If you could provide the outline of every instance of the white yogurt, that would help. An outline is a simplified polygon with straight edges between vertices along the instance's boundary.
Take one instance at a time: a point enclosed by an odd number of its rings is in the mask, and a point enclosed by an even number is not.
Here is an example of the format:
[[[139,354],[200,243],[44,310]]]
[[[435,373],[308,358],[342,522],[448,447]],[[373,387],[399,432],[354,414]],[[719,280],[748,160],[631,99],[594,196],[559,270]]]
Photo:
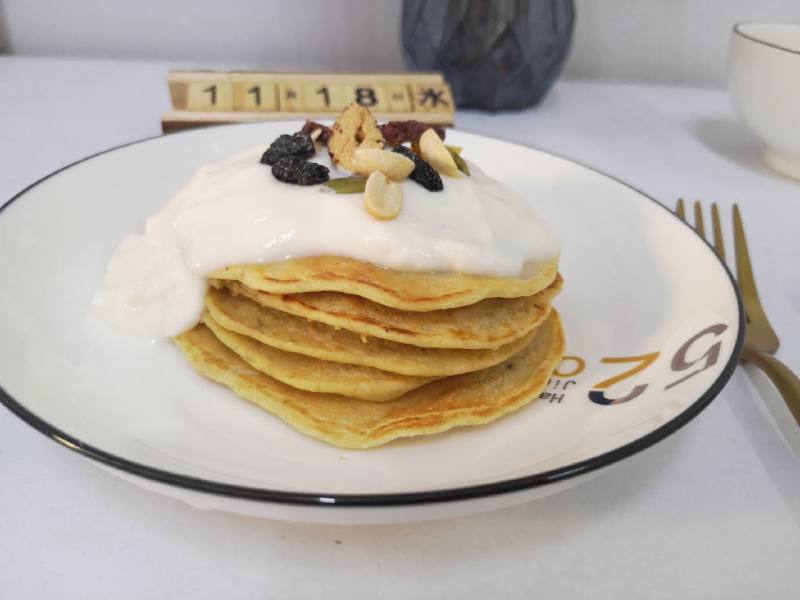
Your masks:
[[[201,314],[207,274],[228,265],[270,263],[292,258],[326,255],[345,256],[396,269],[412,271],[453,271],[492,276],[520,276],[526,264],[556,257],[561,249],[557,238],[526,201],[470,163],[471,177],[455,178],[443,177],[445,191],[432,193],[410,180],[402,181],[404,202],[400,215],[392,221],[380,221],[367,214],[361,194],[336,194],[320,186],[306,187],[282,183],[272,176],[270,167],[259,163],[264,147],[253,148],[221,162],[202,167],[160,212],[148,219],[144,234],[131,234],[124,239],[109,261],[104,286],[92,302],[95,314],[126,332],[152,337],[170,337],[193,326]],[[313,160],[331,167],[327,154],[321,151]],[[332,169],[332,177],[347,175]]]

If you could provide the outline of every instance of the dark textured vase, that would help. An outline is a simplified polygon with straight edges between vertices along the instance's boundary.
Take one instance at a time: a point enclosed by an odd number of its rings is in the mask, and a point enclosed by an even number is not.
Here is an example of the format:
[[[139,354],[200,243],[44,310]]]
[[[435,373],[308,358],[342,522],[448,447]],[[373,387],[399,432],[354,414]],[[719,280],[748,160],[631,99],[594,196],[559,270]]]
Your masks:
[[[406,63],[412,69],[441,71],[450,83],[458,106],[490,110],[517,109],[535,105],[542,99],[560,72],[569,50],[574,20],[573,0],[403,0],[402,36]]]

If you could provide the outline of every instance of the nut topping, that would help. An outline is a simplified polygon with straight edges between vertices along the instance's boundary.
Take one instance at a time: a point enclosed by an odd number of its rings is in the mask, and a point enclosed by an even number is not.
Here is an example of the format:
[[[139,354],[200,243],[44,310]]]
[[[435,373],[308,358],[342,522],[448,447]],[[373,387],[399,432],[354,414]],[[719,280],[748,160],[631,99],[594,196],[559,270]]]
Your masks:
[[[432,128],[426,131],[420,138],[419,144],[420,154],[424,160],[440,173],[452,177],[460,177],[461,175],[457,166],[451,154],[441,139]]]
[[[400,154],[393,152],[379,149],[367,148],[357,148],[353,155],[353,163],[355,172],[365,176],[369,176],[374,172],[378,171],[382,173],[391,180],[396,181],[401,181],[407,178],[415,168],[414,161]]]
[[[376,171],[371,174],[367,180],[365,191],[365,206],[367,211],[375,218],[386,220],[393,219],[398,216],[401,210],[403,202],[402,187],[397,183],[389,181],[383,173]]]

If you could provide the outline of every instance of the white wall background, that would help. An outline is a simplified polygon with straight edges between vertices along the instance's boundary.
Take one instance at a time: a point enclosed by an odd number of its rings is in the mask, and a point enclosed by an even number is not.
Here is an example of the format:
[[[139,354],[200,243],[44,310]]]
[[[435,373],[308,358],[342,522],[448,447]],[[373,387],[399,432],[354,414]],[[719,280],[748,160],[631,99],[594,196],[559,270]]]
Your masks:
[[[165,60],[174,64],[309,70],[399,70],[404,68],[399,38],[400,0],[0,0],[0,50],[20,55],[119,58]],[[575,0],[578,14],[572,53],[566,68],[566,77],[707,85],[721,85],[727,40],[731,24],[740,20],[768,20],[800,23],[800,0]]]

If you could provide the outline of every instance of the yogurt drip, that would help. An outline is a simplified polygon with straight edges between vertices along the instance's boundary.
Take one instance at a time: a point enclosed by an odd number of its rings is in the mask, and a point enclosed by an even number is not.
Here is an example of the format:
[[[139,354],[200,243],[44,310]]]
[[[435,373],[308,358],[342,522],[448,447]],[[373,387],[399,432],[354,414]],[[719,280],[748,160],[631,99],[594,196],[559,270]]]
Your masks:
[[[282,183],[272,176],[270,168],[258,162],[264,147],[257,147],[199,169],[187,185],[172,197],[165,207],[147,220],[144,234],[132,234],[123,239],[108,263],[103,289],[93,298],[94,314],[126,332],[156,338],[173,336],[195,325],[201,316],[208,274],[229,265],[271,263],[293,258],[328,255],[348,257],[399,270],[414,271],[451,271],[490,276],[520,276],[526,264],[554,258],[561,251],[558,240],[529,204],[511,190],[470,164],[471,177],[445,178],[445,191],[431,193],[410,179],[402,182],[404,201],[400,215],[392,221],[378,221],[365,212],[362,194],[337,194],[319,186],[304,187]],[[313,160],[331,167],[332,177],[343,176],[332,168],[326,153],[319,153]]]

